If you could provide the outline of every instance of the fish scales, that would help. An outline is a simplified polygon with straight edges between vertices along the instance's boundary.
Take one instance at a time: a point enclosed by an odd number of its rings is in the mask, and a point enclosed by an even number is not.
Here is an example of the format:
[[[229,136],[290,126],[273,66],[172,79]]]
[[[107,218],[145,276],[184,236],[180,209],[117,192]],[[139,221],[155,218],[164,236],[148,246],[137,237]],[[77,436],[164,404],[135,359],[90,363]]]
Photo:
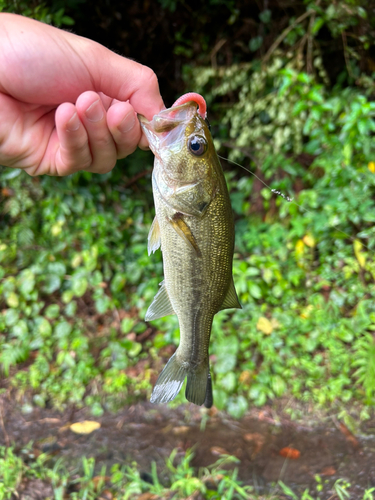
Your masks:
[[[210,205],[203,219],[185,217],[185,221],[194,235],[203,257],[198,258],[193,248],[187,247],[186,243],[174,230],[168,221],[169,211],[158,194],[155,198],[155,207],[160,226],[164,268],[165,282],[173,308],[179,318],[180,330],[180,342],[179,355],[184,361],[188,360],[193,363],[207,356],[209,340],[213,316],[221,306],[228,288],[232,273],[233,231],[232,224],[227,222],[232,220],[231,213],[227,213],[226,207],[230,206],[228,200],[224,199],[227,194],[223,189],[224,193],[219,191]],[[199,317],[200,329],[194,328]],[[198,315],[201,310],[204,314]]]
[[[187,375],[186,398],[196,404],[212,405],[212,388],[209,370],[209,344],[213,317],[221,308],[240,307],[233,285],[232,266],[234,243],[234,223],[226,182],[206,123],[197,112],[195,103],[189,102],[178,107],[163,111],[150,122],[141,117],[140,121],[155,155],[155,162],[152,180],[156,215],[149,237],[149,250],[154,251],[160,244],[163,256],[164,281],[146,315],[147,321],[173,312],[177,315],[180,327],[180,344],[176,352],[169,361],[158,379],[151,398],[151,402],[168,402],[177,395]]]

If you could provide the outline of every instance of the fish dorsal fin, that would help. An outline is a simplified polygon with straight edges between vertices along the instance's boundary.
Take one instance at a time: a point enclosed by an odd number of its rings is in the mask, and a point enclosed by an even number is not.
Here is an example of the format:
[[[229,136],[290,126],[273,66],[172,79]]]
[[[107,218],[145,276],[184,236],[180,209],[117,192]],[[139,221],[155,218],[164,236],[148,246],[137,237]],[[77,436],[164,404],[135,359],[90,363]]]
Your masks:
[[[219,310],[234,308],[242,309],[242,307],[239,302],[236,291],[234,285],[233,279],[232,277],[231,282],[228,291],[224,300]]]
[[[161,243],[160,232],[160,228],[159,223],[156,216],[155,216],[148,235],[148,255],[150,255],[154,252],[160,247]]]
[[[202,255],[195,238],[190,228],[183,219],[181,214],[177,213],[173,218],[169,218],[168,220],[173,228],[176,232],[195,252],[198,257],[201,257]]]
[[[150,306],[146,312],[145,321],[155,320],[168,315],[175,314],[175,312],[170,301],[165,285],[164,281],[163,281],[159,290]]]

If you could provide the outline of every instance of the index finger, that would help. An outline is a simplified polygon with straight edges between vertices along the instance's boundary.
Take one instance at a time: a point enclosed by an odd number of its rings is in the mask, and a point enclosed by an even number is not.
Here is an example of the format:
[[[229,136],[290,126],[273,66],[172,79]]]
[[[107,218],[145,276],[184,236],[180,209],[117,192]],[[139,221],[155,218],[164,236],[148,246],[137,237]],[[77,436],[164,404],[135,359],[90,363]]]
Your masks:
[[[100,66],[96,63],[93,68],[89,68],[94,77],[94,85],[98,86],[97,91],[101,91],[115,99],[122,101],[128,100],[133,107],[136,113],[144,115],[147,119],[151,120],[155,114],[159,113],[161,109],[165,108],[159,89],[158,81],[156,75],[152,69],[136,62],[118,55],[100,45],[100,48],[106,52],[104,57],[102,57]]]

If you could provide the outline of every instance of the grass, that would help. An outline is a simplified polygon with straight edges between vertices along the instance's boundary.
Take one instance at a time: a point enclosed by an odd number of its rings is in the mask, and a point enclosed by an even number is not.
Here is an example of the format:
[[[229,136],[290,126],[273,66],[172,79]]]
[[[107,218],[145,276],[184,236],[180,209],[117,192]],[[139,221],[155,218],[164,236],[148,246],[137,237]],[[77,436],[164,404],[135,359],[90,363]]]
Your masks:
[[[135,463],[130,466],[113,465],[109,471],[104,467],[98,471],[94,459],[83,457],[80,470],[69,470],[61,459],[55,460],[43,453],[36,458],[30,456],[31,444],[17,456],[12,448],[0,447],[0,500],[7,500],[19,496],[29,483],[36,480],[42,481],[46,490],[55,500],[72,499],[95,500],[100,498],[124,500],[141,498],[142,494],[149,493],[152,500],[192,498],[196,499],[229,500],[235,499],[262,500],[319,500],[328,497],[322,496],[322,480],[316,476],[316,485],[313,492],[308,490],[299,495],[281,481],[273,485],[267,494],[258,494],[252,486],[242,484],[238,479],[238,459],[224,454],[213,464],[208,467],[197,470],[190,465],[194,454],[189,449],[185,455],[177,459],[177,450],[174,450],[166,461],[162,481],[156,469],[156,465],[152,464],[151,473],[146,476],[142,474]],[[343,479],[339,479],[333,484],[330,498],[337,498],[343,500],[350,498],[350,483]],[[375,496],[375,488],[369,488],[363,493],[362,500],[373,500]]]

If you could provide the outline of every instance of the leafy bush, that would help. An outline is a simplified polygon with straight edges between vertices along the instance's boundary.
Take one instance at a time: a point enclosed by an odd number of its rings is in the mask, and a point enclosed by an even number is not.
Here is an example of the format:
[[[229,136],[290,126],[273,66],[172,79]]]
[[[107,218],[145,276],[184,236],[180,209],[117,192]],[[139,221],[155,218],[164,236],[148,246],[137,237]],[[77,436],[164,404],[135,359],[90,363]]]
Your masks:
[[[27,1],[18,1],[0,0],[0,12],[5,12],[19,14],[50,24],[52,24],[58,27],[66,26],[70,26],[74,24],[74,20],[65,13],[65,7],[61,7],[61,2],[52,0],[48,6],[46,1],[45,3],[39,0]],[[74,5],[74,0],[70,7]],[[77,1],[78,4],[80,0]]]
[[[256,179],[235,170],[226,172],[236,219],[235,283],[244,309],[237,311],[222,311],[214,320],[211,351],[216,406],[239,418],[250,404],[263,405],[268,399],[286,394],[323,404],[352,401],[374,404],[375,263],[374,198],[375,177],[374,126],[375,103],[370,98],[373,86],[355,63],[358,46],[366,50],[368,37],[356,39],[356,47],[345,45],[345,69],[332,87],[319,43],[310,45],[324,25],[334,38],[368,21],[361,1],[339,4],[306,2],[307,10],[289,24],[262,59],[225,66],[190,66],[184,70],[191,86],[206,97],[213,116],[213,134],[218,149],[256,174]],[[139,153],[102,177],[83,172],[65,179],[47,178],[31,179],[18,170],[1,169],[0,228],[0,363],[5,377],[23,398],[26,412],[30,403],[60,406],[71,402],[90,405],[95,415],[148,393],[157,374],[171,353],[168,344],[178,344],[179,332],[176,317],[161,318],[148,327],[142,319],[162,277],[161,253],[148,257],[145,243],[153,212],[149,175],[152,157]],[[12,4],[2,1],[0,10],[19,11],[47,22],[69,23],[56,1],[45,10],[44,4]],[[272,13],[265,11],[259,17],[265,33],[272,28]],[[265,40],[249,40],[250,53],[259,54]],[[338,85],[349,81],[363,85],[362,89]],[[162,6],[172,11],[179,2],[165,1]],[[182,391],[173,405],[185,401]],[[232,4],[231,12],[235,19],[238,13]],[[147,169],[139,176],[140,166]]]
[[[81,402],[87,388],[100,374],[110,393],[119,392],[126,396],[129,379],[123,372],[139,357],[142,346],[134,340],[121,337],[133,331],[141,334],[146,327],[135,318],[131,323],[119,320],[118,309],[126,306],[128,317],[132,318],[131,307],[136,305],[145,311],[145,300],[149,301],[157,285],[156,270],[161,274],[160,259],[159,265],[148,258],[145,243],[151,219],[151,197],[150,188],[145,189],[146,196],[130,197],[131,189],[124,188],[120,170],[103,177],[85,173],[64,179],[47,178],[31,179],[19,171],[3,169],[1,181],[3,195],[0,249],[0,295],[3,301],[4,313],[0,315],[1,347],[0,361],[7,377],[12,365],[33,359],[29,370],[17,372],[12,380],[15,385],[24,388],[31,387],[38,392],[33,401],[43,405],[51,397],[57,405],[65,401]],[[141,288],[143,297],[136,294],[137,287]],[[104,320],[89,320],[94,315]],[[147,381],[139,387],[150,387]],[[151,278],[150,290],[147,282]]]
[[[214,329],[220,340],[213,343],[212,352],[217,359],[214,369],[217,375],[216,403],[238,417],[247,408],[249,400],[261,404],[288,391],[298,397],[324,403],[366,394],[366,401],[373,403],[374,340],[370,332],[374,330],[374,261],[371,253],[375,246],[374,229],[375,146],[373,141],[375,104],[356,89],[329,89],[324,83],[326,76],[318,56],[314,61],[322,82],[298,69],[298,60],[276,54],[266,66],[256,63],[226,68],[197,68],[192,72],[197,90],[207,96],[220,119],[214,124],[218,131],[215,145],[229,149],[229,158],[243,163],[250,160],[249,168],[256,172],[256,180],[238,174],[229,176],[233,206],[237,216],[237,259],[234,266],[235,283],[244,309],[233,314],[230,323],[225,321],[229,313],[220,313],[224,320]],[[263,222],[256,218],[252,204],[262,208]],[[231,107],[224,103],[233,94],[237,98]],[[239,368],[241,373],[239,378],[233,375]],[[234,351],[227,354],[226,345]],[[277,198],[275,191],[283,193]],[[286,201],[287,194],[293,201]],[[302,163],[307,157],[308,165]]]

